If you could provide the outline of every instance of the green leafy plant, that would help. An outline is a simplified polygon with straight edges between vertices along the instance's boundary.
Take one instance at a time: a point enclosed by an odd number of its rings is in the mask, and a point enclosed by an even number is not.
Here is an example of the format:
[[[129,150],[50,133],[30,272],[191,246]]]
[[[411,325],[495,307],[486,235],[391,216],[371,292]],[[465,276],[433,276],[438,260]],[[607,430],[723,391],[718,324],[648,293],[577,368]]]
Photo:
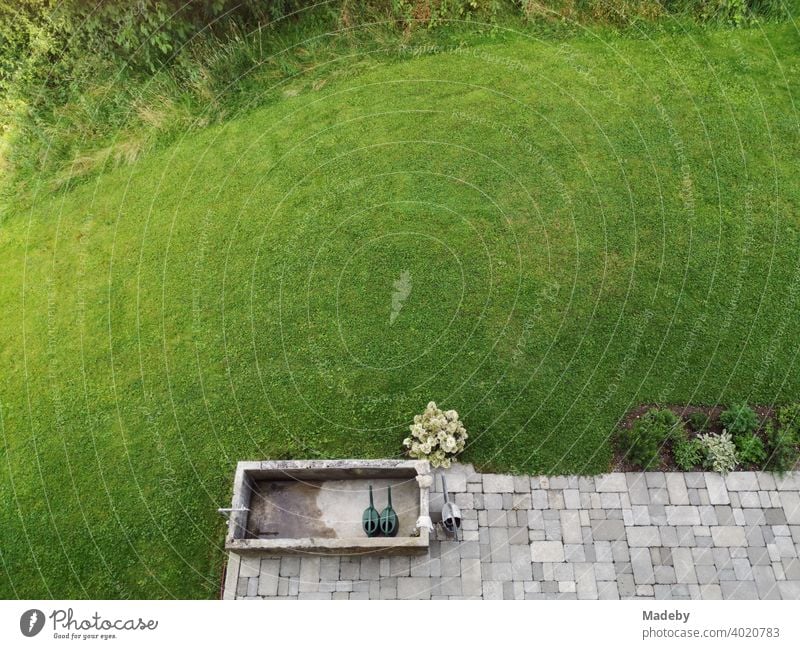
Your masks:
[[[798,444],[800,440],[800,403],[780,409],[777,418],[777,426],[770,422],[767,426],[766,432],[768,449],[767,466],[770,470],[782,472],[791,470],[797,462],[800,455],[798,451]]]
[[[738,459],[743,464],[755,464],[761,466],[767,458],[767,453],[763,441],[758,437],[752,433],[748,434],[739,435],[734,438]]]
[[[632,463],[646,470],[658,465],[660,460],[660,450],[663,444],[677,435],[683,430],[679,419],[669,410],[652,409],[635,422],[630,429],[621,431],[618,440],[620,452]]]
[[[745,403],[741,403],[733,405],[720,415],[720,420],[727,431],[734,436],[751,433],[757,429],[759,421],[757,414]]]
[[[718,435],[707,433],[699,436],[700,443],[703,450],[704,456],[703,462],[704,466],[722,474],[726,474],[735,468],[737,461],[736,448],[730,433],[723,431],[723,433]]]
[[[692,430],[698,433],[703,433],[707,431],[710,425],[711,421],[710,417],[704,413],[698,411],[690,414],[688,418],[688,423]]]
[[[800,442],[800,404],[792,404],[779,409],[777,416],[779,426],[793,436],[796,442]]]
[[[703,458],[703,450],[700,441],[696,439],[683,439],[676,442],[673,447],[673,455],[677,466],[684,471],[689,471],[701,464]]]

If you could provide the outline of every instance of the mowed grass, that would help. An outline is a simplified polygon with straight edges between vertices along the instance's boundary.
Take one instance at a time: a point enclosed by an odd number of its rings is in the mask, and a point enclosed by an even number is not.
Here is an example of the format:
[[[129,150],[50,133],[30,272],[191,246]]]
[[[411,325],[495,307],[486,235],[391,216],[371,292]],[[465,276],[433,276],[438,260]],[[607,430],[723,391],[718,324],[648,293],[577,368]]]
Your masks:
[[[30,207],[14,209],[0,229],[2,365],[0,388],[0,597],[212,597],[218,594],[224,525],[215,508],[228,505],[234,464],[242,458],[398,457],[411,417],[431,400],[461,413],[471,435],[464,459],[486,469],[549,474],[602,472],[610,466],[612,430],[627,410],[638,403],[786,402],[798,398],[800,240],[798,158],[799,37],[790,25],[656,40],[606,40],[590,35],[570,43],[538,42],[521,36],[426,56],[397,55],[396,60],[345,80],[295,79],[287,85],[284,101],[185,139],[170,149],[57,196],[42,192]],[[393,293],[401,277],[409,278],[393,306]]]

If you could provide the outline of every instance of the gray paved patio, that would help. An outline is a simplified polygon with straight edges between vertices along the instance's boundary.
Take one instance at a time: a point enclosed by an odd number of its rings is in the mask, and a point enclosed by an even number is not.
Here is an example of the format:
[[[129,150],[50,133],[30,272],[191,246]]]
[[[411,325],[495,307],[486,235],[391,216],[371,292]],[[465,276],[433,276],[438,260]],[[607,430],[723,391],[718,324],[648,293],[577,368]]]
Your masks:
[[[724,477],[714,473],[615,473],[593,477],[533,477],[475,473],[470,465],[458,465],[447,471],[447,483],[464,515],[464,541],[433,540],[428,555],[419,557],[241,556],[230,554],[224,598],[359,599],[611,599],[644,598],[667,599],[800,599],[800,472],[779,475],[759,472],[736,472]]]

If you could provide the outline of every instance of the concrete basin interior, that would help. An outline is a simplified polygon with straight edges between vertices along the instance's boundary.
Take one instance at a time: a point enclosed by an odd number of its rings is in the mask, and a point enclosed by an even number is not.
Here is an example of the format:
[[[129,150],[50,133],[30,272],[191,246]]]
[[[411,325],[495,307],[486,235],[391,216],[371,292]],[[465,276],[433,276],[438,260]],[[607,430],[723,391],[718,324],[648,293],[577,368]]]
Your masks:
[[[237,464],[232,505],[225,548],[235,552],[284,553],[338,553],[371,552],[399,554],[426,552],[429,544],[429,529],[427,525],[418,526],[419,521],[429,521],[429,489],[432,483],[429,462],[414,460],[296,460],[292,461],[242,461]],[[374,507],[380,512],[388,505],[388,489],[391,485],[392,505],[400,522],[396,537],[368,537],[362,528],[362,515],[369,502],[369,485],[373,488]]]
[[[251,496],[250,509],[244,538],[353,538],[365,535],[362,529],[362,513],[369,503],[369,484],[373,487],[374,506],[380,512],[388,502],[388,487],[391,486],[392,503],[399,520],[398,536],[413,536],[416,532],[416,521],[420,514],[419,489],[414,476],[404,479],[364,478],[341,480],[256,480]]]

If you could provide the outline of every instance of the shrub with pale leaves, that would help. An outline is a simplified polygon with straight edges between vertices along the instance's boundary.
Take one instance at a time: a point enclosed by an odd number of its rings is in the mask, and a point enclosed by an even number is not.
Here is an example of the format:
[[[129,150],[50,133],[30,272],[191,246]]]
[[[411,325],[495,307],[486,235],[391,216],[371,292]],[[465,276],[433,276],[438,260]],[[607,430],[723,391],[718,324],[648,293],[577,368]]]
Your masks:
[[[402,441],[410,457],[427,460],[435,467],[449,467],[451,463],[464,449],[468,436],[456,410],[441,411],[434,402],[430,402],[423,413],[414,417],[414,423],[410,426],[411,436]]]
[[[723,430],[723,433],[718,435],[710,434],[705,434],[698,436],[705,455],[704,466],[722,474],[726,474],[735,468],[737,461],[736,447],[731,434]]]

